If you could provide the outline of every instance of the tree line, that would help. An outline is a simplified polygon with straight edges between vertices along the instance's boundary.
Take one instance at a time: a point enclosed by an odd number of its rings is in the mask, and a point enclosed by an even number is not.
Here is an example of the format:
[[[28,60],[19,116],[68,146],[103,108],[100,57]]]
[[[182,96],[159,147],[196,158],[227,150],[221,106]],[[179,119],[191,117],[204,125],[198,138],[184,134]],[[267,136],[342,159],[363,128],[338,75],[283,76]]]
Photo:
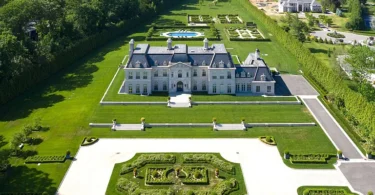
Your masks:
[[[129,31],[143,21],[154,16],[163,10],[169,7],[182,2],[171,0],[0,0],[0,89],[1,93],[0,98],[0,104],[5,103],[19,94],[29,87],[46,78],[55,72],[79,59],[94,49],[108,42],[117,36]]]

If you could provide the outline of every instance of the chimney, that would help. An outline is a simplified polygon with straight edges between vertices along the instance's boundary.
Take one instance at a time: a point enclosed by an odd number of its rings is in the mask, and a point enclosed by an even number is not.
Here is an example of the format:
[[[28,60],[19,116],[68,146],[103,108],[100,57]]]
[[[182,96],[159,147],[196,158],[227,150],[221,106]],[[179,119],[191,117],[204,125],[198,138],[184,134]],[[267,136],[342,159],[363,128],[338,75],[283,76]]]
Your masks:
[[[134,41],[132,38],[129,43],[129,55],[133,55],[132,54],[134,50]]]
[[[204,49],[207,50],[208,50],[209,46],[208,40],[206,37],[203,42],[204,44]]]
[[[260,50],[258,49],[256,49],[255,53],[255,57],[256,59],[260,59],[261,58],[260,55]]]
[[[170,38],[168,38],[167,42],[168,50],[172,50],[172,39]]]

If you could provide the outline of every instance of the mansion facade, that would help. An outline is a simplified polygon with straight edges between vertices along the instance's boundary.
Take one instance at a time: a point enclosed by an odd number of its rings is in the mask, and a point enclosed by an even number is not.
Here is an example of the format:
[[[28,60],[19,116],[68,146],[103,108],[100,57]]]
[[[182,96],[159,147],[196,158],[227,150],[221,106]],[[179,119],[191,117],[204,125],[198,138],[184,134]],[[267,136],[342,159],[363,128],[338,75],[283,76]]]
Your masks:
[[[280,13],[285,12],[322,12],[322,7],[318,1],[316,0],[278,0],[279,11]]]
[[[125,79],[119,93],[138,94],[148,95],[154,92],[183,92],[187,93],[198,92],[206,92],[209,94],[227,94],[246,93],[264,95],[262,94],[274,95],[275,83],[269,68],[260,56],[260,51],[257,49],[254,53],[250,53],[244,63],[240,65],[235,65],[232,60],[230,53],[226,50],[224,44],[214,44],[210,47],[207,39],[204,40],[202,46],[189,47],[185,44],[179,44],[172,46],[172,41],[169,37],[166,47],[155,47],[148,44],[139,44],[134,48],[134,40],[130,40],[129,56],[128,60],[124,67],[125,75]]]

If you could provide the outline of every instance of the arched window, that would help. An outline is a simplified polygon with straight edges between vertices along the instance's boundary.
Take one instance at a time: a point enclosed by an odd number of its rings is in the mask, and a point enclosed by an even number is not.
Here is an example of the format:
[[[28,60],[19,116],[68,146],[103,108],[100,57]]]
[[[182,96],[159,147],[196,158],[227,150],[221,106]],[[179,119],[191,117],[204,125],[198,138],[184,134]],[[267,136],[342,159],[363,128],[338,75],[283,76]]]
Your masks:
[[[202,88],[203,92],[205,90],[207,90],[205,81],[203,81],[202,84]]]
[[[158,71],[157,69],[154,73],[154,77],[158,77]]]
[[[193,91],[196,91],[197,89],[197,82],[195,80],[193,83]]]
[[[227,73],[227,79],[231,79],[231,72],[229,70]]]
[[[206,70],[204,68],[202,71],[202,76],[206,76]]]
[[[178,78],[182,78],[182,70],[179,70],[178,73]]]
[[[212,92],[215,93],[216,93],[216,84],[213,84],[213,88]]]
[[[167,71],[165,68],[163,71],[163,77],[167,77],[168,76]]]
[[[128,79],[133,79],[133,72],[128,72]]]
[[[143,72],[143,79],[147,79],[148,75],[147,72]]]
[[[230,93],[228,94],[232,93],[232,89],[230,84],[228,84],[227,87],[227,93]]]
[[[186,77],[189,77],[189,72],[186,72]]]
[[[197,70],[195,68],[193,71],[193,77],[196,77],[197,75]]]
[[[136,86],[136,94],[139,94],[140,92],[140,85],[138,83]]]
[[[154,90],[157,91],[158,91],[158,84],[157,80],[154,84]]]

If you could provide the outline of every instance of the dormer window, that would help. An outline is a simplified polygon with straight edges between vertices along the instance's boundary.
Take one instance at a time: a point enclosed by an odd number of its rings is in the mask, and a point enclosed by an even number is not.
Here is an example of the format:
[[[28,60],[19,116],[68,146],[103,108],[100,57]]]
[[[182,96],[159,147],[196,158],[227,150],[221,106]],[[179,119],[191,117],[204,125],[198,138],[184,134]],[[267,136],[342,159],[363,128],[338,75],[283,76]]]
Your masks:
[[[224,62],[222,61],[219,62],[219,67],[222,68],[224,68]]]
[[[239,73],[236,73],[236,78],[239,78],[240,74],[239,76]]]
[[[165,60],[163,63],[164,66],[167,66],[167,62]]]
[[[140,68],[141,63],[139,62],[141,61],[136,61],[136,68]]]
[[[202,66],[205,66],[206,64],[205,60],[202,61]]]
[[[216,63],[214,62],[212,67],[215,68],[217,68]]]
[[[157,66],[158,66],[158,62],[159,61],[155,60],[154,65]]]
[[[228,67],[232,67],[232,66],[231,62],[228,62]]]
[[[241,72],[241,76],[242,78],[246,77],[246,73],[245,72]]]
[[[250,79],[251,75],[249,71],[247,74],[247,78],[248,76]]]
[[[266,81],[266,77],[263,73],[261,76],[261,81]]]

